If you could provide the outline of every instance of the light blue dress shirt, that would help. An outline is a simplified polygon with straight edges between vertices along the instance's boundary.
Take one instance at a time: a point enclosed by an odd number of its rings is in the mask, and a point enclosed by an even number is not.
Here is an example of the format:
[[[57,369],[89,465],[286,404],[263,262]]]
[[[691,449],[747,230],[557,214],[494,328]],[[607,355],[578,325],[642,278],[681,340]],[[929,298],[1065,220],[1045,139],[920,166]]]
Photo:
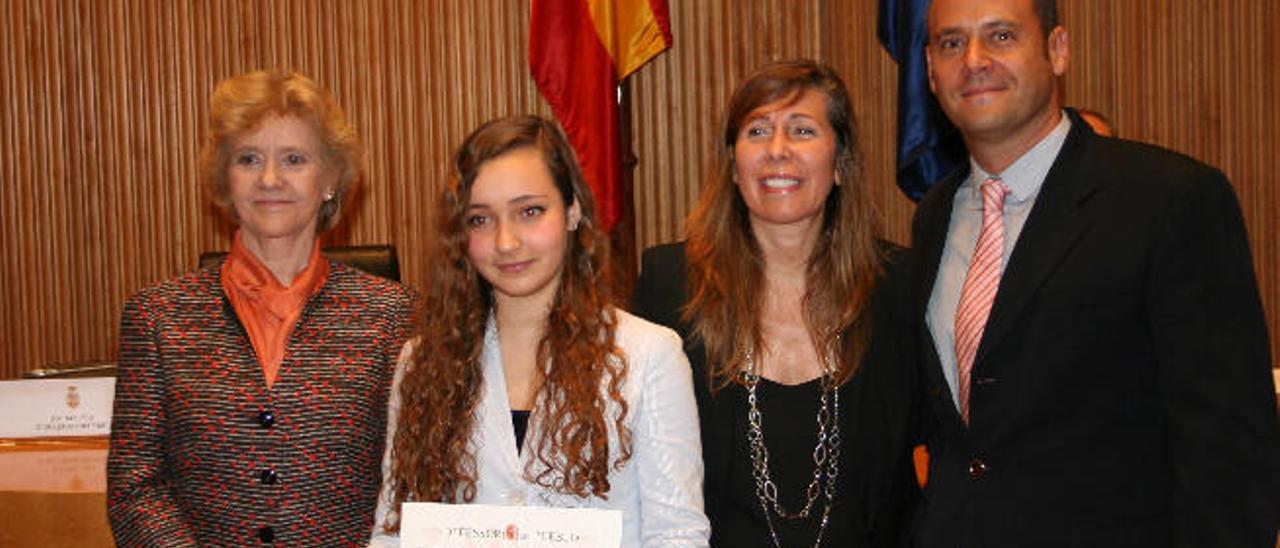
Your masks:
[[[951,390],[953,403],[959,408],[957,384],[957,360],[954,347],[956,314],[962,288],[981,228],[982,210],[981,183],[991,177],[999,177],[1011,191],[1005,202],[1003,217],[1005,231],[1002,270],[1008,263],[1023,227],[1044,181],[1064,143],[1071,126],[1070,120],[1064,112],[1058,125],[1043,139],[1000,174],[988,174],[971,158],[971,174],[958,189],[953,204],[949,228],[927,310],[927,321],[945,378]]]

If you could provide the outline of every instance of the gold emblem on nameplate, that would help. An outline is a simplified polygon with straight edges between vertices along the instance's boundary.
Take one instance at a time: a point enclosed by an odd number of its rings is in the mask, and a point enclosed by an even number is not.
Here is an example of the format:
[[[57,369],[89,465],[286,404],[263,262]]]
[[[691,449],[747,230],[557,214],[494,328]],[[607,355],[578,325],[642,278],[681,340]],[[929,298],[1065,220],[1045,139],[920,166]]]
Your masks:
[[[81,401],[81,397],[77,390],[77,387],[73,386],[69,386],[65,398],[65,403],[69,409],[74,409],[78,407]]]

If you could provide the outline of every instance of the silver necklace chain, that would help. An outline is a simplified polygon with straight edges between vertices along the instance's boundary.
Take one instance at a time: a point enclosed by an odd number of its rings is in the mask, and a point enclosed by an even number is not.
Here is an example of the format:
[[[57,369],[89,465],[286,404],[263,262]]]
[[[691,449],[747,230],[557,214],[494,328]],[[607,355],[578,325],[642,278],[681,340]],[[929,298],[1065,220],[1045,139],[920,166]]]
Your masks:
[[[805,490],[805,503],[798,512],[788,513],[778,500],[778,488],[771,478],[768,461],[769,457],[762,429],[762,415],[758,407],[757,390],[760,376],[754,365],[751,350],[745,351],[745,366],[742,377],[747,389],[748,411],[748,441],[750,448],[756,495],[761,505],[774,546],[778,548],[782,547],[771,514],[777,514],[782,520],[807,520],[820,494],[825,495],[825,503],[814,544],[814,548],[820,547],[834,501],[840,456],[839,393],[835,388],[835,381],[830,359],[824,361],[821,382],[820,405],[816,419],[818,427],[817,442],[813,451],[814,469],[811,481]]]

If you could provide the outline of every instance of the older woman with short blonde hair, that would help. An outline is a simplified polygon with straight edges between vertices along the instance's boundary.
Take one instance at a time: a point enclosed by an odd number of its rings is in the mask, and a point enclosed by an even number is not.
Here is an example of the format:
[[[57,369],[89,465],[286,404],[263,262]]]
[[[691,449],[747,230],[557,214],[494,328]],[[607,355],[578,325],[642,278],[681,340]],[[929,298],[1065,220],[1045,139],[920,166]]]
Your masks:
[[[368,539],[381,478],[378,466],[385,436],[385,407],[397,352],[408,336],[415,296],[399,285],[326,259],[321,253],[318,234],[333,227],[359,181],[362,166],[359,139],[335,100],[311,80],[297,73],[255,72],[221,81],[210,100],[211,128],[201,156],[200,173],[207,195],[237,226],[231,251],[221,263],[144,289],[127,301],[121,322],[117,387],[108,468],[108,515],[119,546],[284,544],[308,546],[357,545]]]

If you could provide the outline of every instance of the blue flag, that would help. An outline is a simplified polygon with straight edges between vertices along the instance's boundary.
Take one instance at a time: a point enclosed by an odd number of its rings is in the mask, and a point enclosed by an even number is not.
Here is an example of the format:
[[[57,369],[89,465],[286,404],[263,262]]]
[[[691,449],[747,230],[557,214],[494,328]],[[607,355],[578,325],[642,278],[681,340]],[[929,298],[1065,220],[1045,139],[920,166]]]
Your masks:
[[[965,164],[968,155],[961,136],[941,111],[929,88],[925,50],[928,42],[926,16],[930,0],[880,0],[878,15],[878,37],[883,46],[899,66],[898,107],[897,181],[901,189],[913,200],[919,200],[932,185]]]

